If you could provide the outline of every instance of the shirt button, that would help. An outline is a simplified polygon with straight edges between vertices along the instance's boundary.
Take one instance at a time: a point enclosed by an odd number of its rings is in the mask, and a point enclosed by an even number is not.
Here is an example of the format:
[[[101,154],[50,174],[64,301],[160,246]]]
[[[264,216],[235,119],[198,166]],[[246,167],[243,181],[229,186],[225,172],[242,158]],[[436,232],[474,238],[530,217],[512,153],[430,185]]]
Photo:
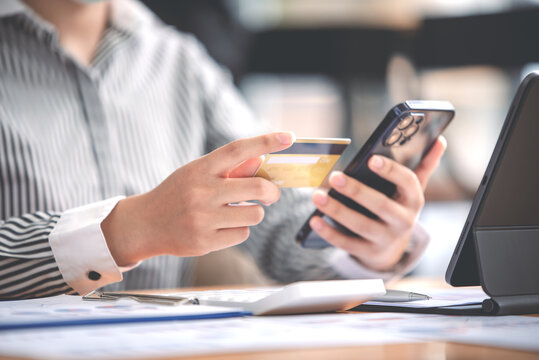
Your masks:
[[[93,270],[88,272],[88,278],[91,280],[96,281],[100,279],[101,278],[101,274]]]

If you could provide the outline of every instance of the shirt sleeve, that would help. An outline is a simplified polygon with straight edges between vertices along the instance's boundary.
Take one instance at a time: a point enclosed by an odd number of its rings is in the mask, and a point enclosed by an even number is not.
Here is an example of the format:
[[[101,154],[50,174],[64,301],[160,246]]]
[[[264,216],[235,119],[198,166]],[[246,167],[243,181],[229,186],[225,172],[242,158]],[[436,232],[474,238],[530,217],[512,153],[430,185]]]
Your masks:
[[[139,264],[126,267],[118,267],[111,255],[101,229],[101,223],[122,197],[117,197],[71,209],[64,212],[36,212],[0,221],[0,299],[18,299],[50,296],[68,293],[78,293],[83,295],[102,286],[122,280],[122,272],[129,270]]]
[[[340,249],[336,249],[332,255],[330,261],[336,271],[345,278],[380,278],[387,282],[395,280],[407,274],[417,265],[429,242],[429,236],[419,223],[413,231],[408,248],[403,255],[401,259],[391,270],[383,272],[373,270],[363,265],[348,253]]]
[[[122,273],[137,265],[126,267],[118,267],[110,252],[101,229],[101,223],[123,197],[120,196],[72,209],[63,213],[50,235],[50,244],[59,269],[66,283],[79,294],[84,295],[100,287],[123,280]]]
[[[38,211],[0,221],[0,300],[40,297],[68,293],[73,291],[64,280],[57,265],[49,243],[49,235],[61,217],[61,213]]]

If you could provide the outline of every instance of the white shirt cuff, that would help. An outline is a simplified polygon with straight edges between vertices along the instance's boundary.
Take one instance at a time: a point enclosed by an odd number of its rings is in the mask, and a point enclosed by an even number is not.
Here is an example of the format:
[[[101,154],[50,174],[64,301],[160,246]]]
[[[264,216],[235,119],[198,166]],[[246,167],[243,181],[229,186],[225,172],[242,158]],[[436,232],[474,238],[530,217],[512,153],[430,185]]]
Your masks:
[[[117,266],[110,252],[101,229],[101,222],[105,219],[120,200],[125,197],[120,196],[65,211],[51,233],[49,239],[53,254],[65,282],[78,293],[83,295],[108,284],[123,280],[122,272],[133,267],[121,268]]]
[[[414,229],[411,238],[409,246],[407,250],[397,265],[390,271],[383,272],[370,269],[363,265],[355,259],[348,253],[341,249],[335,249],[330,258],[330,262],[335,270],[342,276],[346,278],[378,278],[383,279],[386,283],[392,280],[396,280],[412,270],[418,263],[429,242],[429,237],[426,231],[418,224]]]

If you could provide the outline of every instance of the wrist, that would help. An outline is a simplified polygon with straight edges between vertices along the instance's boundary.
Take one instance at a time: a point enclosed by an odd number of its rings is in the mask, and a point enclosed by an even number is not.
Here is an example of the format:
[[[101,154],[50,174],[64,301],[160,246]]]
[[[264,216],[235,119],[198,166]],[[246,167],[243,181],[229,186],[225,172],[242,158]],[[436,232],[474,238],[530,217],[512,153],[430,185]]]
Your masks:
[[[147,258],[153,255],[144,246],[146,242],[142,233],[139,229],[144,226],[138,218],[139,211],[137,211],[140,195],[121,199],[101,224],[101,229],[112,257],[118,266],[129,266]]]

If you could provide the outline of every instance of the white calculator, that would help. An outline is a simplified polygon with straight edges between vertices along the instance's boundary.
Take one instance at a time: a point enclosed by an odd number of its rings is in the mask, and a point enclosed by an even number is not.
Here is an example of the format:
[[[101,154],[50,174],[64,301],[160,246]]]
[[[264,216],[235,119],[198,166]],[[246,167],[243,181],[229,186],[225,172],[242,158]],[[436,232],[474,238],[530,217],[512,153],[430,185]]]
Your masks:
[[[221,306],[239,308],[251,312],[255,315],[292,314],[326,312],[345,310],[352,308],[368,300],[386,294],[382,279],[365,279],[363,280],[344,280],[310,281],[296,282],[285,286],[226,290],[213,290],[190,292],[182,292],[167,294],[173,296],[195,297],[201,305]]]

